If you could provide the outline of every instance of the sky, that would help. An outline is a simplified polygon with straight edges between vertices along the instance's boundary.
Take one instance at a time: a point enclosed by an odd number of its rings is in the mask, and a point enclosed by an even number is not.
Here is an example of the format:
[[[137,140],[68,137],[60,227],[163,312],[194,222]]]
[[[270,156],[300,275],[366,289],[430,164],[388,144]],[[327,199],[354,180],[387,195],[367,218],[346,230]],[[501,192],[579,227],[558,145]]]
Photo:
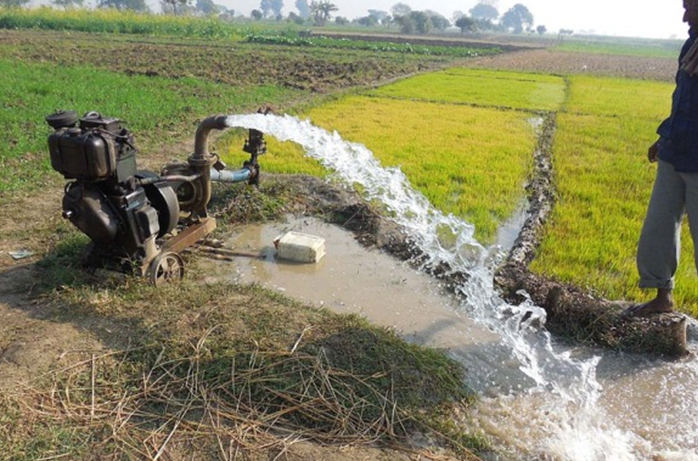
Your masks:
[[[552,33],[563,28],[572,30],[576,33],[590,33],[602,35],[649,37],[650,38],[686,38],[688,28],[682,21],[683,13],[682,0],[500,0],[497,7],[501,15],[515,4],[520,3],[527,7],[534,17],[534,26],[543,25]],[[474,0],[329,0],[339,8],[334,16],[342,16],[350,19],[367,16],[369,8],[389,12],[396,3],[408,4],[413,10],[433,10],[451,20],[455,11],[467,12],[479,2]],[[252,10],[259,8],[260,0],[214,0],[214,2],[235,10],[237,14],[249,15]],[[284,0],[284,15],[291,11],[296,12],[295,0]]]

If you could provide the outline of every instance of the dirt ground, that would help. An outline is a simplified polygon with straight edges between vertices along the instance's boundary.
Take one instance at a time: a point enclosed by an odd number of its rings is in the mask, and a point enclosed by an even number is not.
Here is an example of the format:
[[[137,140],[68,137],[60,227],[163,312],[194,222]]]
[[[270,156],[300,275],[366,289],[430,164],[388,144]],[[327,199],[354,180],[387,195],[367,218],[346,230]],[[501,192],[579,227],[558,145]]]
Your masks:
[[[651,58],[597,54],[589,54],[555,51],[548,49],[534,49],[481,58],[464,63],[465,66],[547,73],[560,75],[579,74],[586,74],[600,76],[673,81],[677,68],[677,63],[676,59],[660,58]]]
[[[59,236],[48,236],[38,240],[31,235],[46,235],[46,229],[53,228],[60,217],[62,188],[61,181],[50,181],[45,190],[39,194],[31,196],[19,195],[4,198],[3,212],[0,216],[0,392],[14,392],[61,361],[69,360],[72,354],[81,351],[99,351],[107,347],[94,336],[95,325],[74,321],[69,324],[57,322],[43,299],[35,296],[36,277],[40,276],[36,264],[45,252]],[[671,80],[675,71],[675,61],[668,59],[623,58],[598,55],[584,55],[554,52],[547,50],[525,50],[494,57],[481,58],[467,63],[472,66],[546,72],[563,74],[588,72],[597,75],[603,75]],[[332,459],[352,461],[367,459],[375,460],[426,459],[422,453],[364,448],[330,448],[298,443],[283,459]],[[24,258],[14,259],[10,253],[28,249],[32,254]],[[399,253],[406,249],[399,243],[391,248]],[[307,189],[308,197],[318,193],[318,189]],[[105,323],[95,327],[109,330],[110,325]],[[383,242],[391,241],[383,234]],[[369,244],[375,244],[376,240],[370,239]]]

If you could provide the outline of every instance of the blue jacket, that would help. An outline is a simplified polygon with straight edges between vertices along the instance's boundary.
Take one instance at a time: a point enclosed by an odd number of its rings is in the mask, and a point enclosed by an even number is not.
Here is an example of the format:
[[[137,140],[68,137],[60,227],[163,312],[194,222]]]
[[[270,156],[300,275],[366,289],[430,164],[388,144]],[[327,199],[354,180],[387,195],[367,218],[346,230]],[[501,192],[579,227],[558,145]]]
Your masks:
[[[679,69],[676,75],[676,87],[673,93],[671,115],[666,120],[662,122],[657,131],[660,137],[659,150],[659,159],[671,163],[678,172],[698,172],[698,76],[692,77],[686,72]],[[679,63],[693,44],[698,36],[698,29],[691,28],[688,39],[683,46],[679,58]]]

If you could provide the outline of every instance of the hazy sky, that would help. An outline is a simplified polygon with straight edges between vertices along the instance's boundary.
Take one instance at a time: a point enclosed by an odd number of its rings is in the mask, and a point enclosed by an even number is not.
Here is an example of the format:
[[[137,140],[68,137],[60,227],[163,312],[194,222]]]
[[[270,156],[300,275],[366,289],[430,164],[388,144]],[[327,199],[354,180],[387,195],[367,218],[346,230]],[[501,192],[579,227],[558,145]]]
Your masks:
[[[548,31],[557,31],[561,28],[570,29],[580,33],[584,31],[607,35],[654,37],[661,38],[683,38],[687,36],[687,27],[682,21],[683,13],[682,0],[499,0],[498,8],[500,15],[517,3],[525,5],[534,17],[535,25],[545,25]],[[428,9],[438,12],[450,20],[455,11],[468,12],[479,0],[335,0],[329,0],[340,9],[333,16],[342,16],[351,19],[367,15],[368,9],[388,11],[397,3],[405,3],[415,10],[424,10]],[[259,8],[260,0],[213,0],[247,16],[252,9]],[[297,11],[294,0],[284,0],[284,12]]]

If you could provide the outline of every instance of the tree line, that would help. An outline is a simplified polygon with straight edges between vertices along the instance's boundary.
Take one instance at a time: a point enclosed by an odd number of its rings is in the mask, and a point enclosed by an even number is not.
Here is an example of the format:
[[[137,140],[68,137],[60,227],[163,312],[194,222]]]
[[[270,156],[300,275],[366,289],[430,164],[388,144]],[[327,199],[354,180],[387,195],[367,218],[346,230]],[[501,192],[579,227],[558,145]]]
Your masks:
[[[459,28],[462,33],[487,32],[508,32],[518,34],[525,32],[544,34],[548,31],[544,25],[534,26],[534,16],[523,3],[517,3],[501,15],[496,6],[496,0],[482,0],[466,13],[459,11],[454,12],[450,20],[439,13],[431,10],[418,11],[412,9],[407,3],[397,3],[388,11],[369,9],[366,16],[350,20],[341,16],[333,16],[340,9],[329,0],[294,0],[295,10],[283,16],[284,0],[261,0],[258,8],[253,10],[250,15],[250,20],[264,20],[285,21],[303,25],[324,26],[331,22],[338,25],[355,24],[368,27],[379,27],[398,28],[404,34],[426,34],[443,31],[451,27]],[[235,11],[210,0],[159,0],[162,12],[166,14],[180,14],[214,16],[229,20],[235,17]],[[96,7],[149,12],[149,8],[145,0],[96,0]],[[52,5],[66,9],[83,7],[85,0],[51,0]],[[22,7],[31,0],[0,0],[0,6],[11,7]],[[569,34],[573,31],[564,29],[564,34]]]

